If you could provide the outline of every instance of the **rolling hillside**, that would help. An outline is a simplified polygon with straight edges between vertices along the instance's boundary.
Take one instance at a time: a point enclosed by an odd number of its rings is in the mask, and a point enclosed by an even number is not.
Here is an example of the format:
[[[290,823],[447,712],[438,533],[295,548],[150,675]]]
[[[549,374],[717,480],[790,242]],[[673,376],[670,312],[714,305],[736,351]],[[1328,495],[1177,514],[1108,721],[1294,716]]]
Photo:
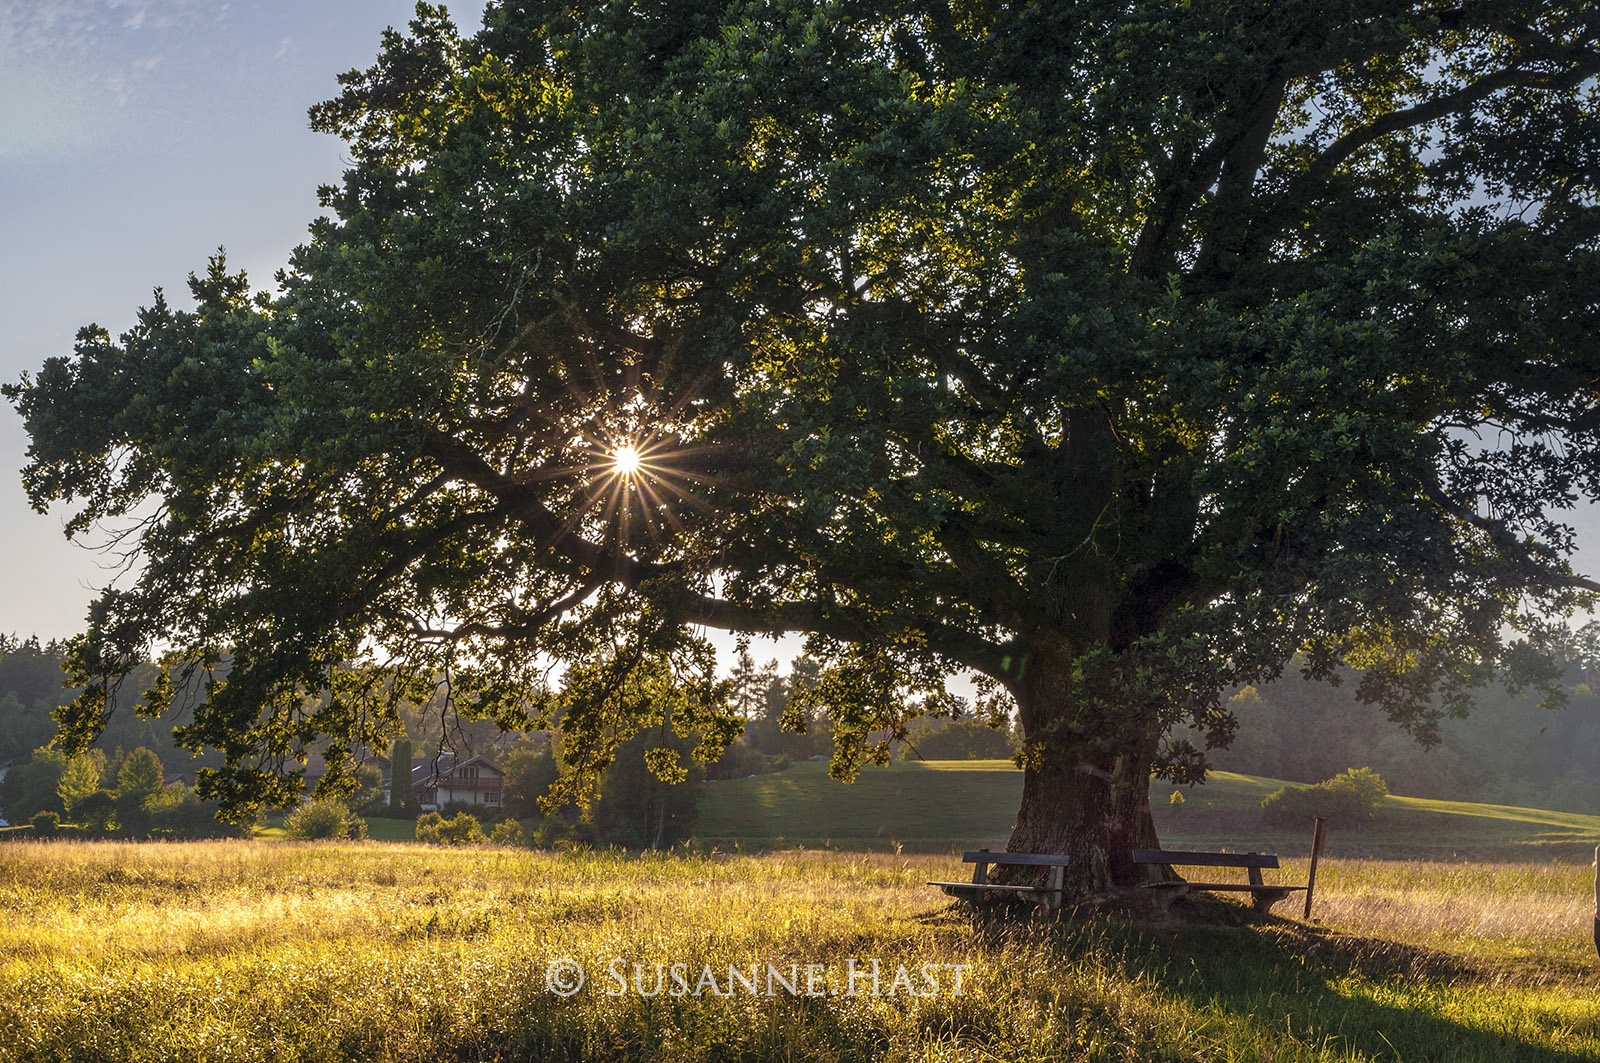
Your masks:
[[[780,773],[705,784],[702,790],[697,840],[726,849],[773,849],[799,846],[934,852],[1003,846],[1020,797],[1021,775],[1008,761],[899,762],[889,767],[866,767],[855,782],[846,786],[828,779],[826,763],[804,762]],[[1330,834],[1329,853],[1338,855],[1433,858],[1588,860],[1600,838],[1600,816],[1392,796],[1379,820],[1367,829]],[[1286,783],[1278,780],[1218,772],[1203,786],[1185,788],[1182,806],[1170,805],[1171,784],[1156,783],[1151,796],[1162,844],[1271,851],[1292,855],[1308,849],[1311,823],[1302,834],[1277,834],[1261,824],[1258,809],[1263,798]]]

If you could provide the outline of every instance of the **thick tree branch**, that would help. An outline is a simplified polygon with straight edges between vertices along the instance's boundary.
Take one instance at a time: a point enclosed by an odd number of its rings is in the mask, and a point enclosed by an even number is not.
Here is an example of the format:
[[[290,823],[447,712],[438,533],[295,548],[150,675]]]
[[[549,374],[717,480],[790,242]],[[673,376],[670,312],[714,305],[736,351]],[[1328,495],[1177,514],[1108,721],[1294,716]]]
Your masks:
[[[1553,588],[1568,588],[1600,593],[1600,583],[1575,574],[1564,576],[1552,572],[1528,554],[1525,544],[1506,526],[1505,522],[1484,517],[1449,497],[1440,486],[1425,479],[1418,479],[1418,483],[1426,497],[1447,514],[1483,532],[1505,557],[1526,575],[1531,583]]]
[[[1573,67],[1558,73],[1534,71],[1514,66],[1501,69],[1455,91],[1398,111],[1390,112],[1344,134],[1320,153],[1307,170],[1305,176],[1307,180],[1325,180],[1337,167],[1362,148],[1389,134],[1426,124],[1461,113],[1473,105],[1507,88],[1522,87],[1552,90],[1572,88],[1600,72],[1600,54],[1585,51]]]
[[[524,485],[506,478],[465,445],[442,433],[434,433],[424,449],[447,473],[482,490],[499,500],[510,514],[529,527],[537,541],[599,578],[631,590],[676,576],[682,567],[657,565],[639,561],[624,552],[594,544],[572,531]],[[815,632],[851,641],[863,641],[882,636],[880,630],[845,610],[830,610],[817,603],[795,602],[756,607],[685,591],[676,597],[686,622],[732,631],[755,633]],[[988,674],[1003,675],[1000,649],[988,640],[937,621],[918,618],[915,626],[925,634],[929,649],[964,666]],[[496,629],[480,625],[468,633],[496,635]],[[507,637],[515,633],[508,627],[503,630]]]

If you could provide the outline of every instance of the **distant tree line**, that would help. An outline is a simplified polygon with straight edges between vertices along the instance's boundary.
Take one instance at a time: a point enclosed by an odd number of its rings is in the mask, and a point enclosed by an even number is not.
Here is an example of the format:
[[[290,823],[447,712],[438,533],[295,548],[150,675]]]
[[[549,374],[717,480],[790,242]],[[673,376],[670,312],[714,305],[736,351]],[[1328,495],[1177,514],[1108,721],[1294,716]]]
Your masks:
[[[1227,705],[1240,722],[1231,746],[1208,753],[1216,769],[1317,784],[1355,765],[1367,766],[1383,778],[1393,792],[1403,795],[1509,804],[1579,812],[1600,806],[1600,774],[1594,771],[1594,751],[1600,747],[1600,628],[1591,624],[1574,632],[1563,653],[1565,706],[1554,711],[1541,707],[1537,698],[1494,687],[1479,691],[1467,717],[1440,719],[1433,744],[1427,747],[1392,725],[1377,707],[1361,704],[1354,695],[1359,675],[1353,672],[1337,687],[1302,680],[1291,670],[1277,682],[1237,690]]]
[[[78,691],[66,687],[63,667],[66,651],[65,643],[0,634],[0,763],[27,761],[36,748],[51,744],[57,728],[51,710],[70,701]],[[105,731],[96,745],[106,750],[144,748],[153,751],[165,766],[176,767],[192,779],[192,767],[221,760],[214,756],[196,758],[173,744],[172,727],[187,721],[189,714],[180,703],[173,716],[163,719],[140,718],[131,710],[141,692],[155,679],[157,668],[148,663],[129,678],[119,693]]]
[[[229,836],[241,833],[240,829],[217,820],[215,803],[203,801],[182,781],[167,783],[162,763],[152,750],[142,747],[125,752],[119,748],[111,757],[97,747],[72,760],[50,746],[38,747],[26,762],[11,767],[0,782],[0,807],[14,824],[31,823],[37,836],[48,836],[69,831],[83,837],[158,838],[192,838]]]

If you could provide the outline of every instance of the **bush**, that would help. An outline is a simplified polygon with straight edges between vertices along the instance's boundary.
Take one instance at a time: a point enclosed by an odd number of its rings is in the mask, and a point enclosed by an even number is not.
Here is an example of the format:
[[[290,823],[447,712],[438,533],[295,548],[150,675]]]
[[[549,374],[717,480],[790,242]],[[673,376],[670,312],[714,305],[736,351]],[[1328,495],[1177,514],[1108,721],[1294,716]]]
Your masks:
[[[1348,769],[1320,785],[1334,792],[1350,794],[1356,806],[1368,820],[1374,818],[1379,814],[1384,800],[1388,795],[1386,783],[1376,772],[1367,767]]]
[[[499,811],[488,806],[467,801],[451,801],[444,804],[440,809],[446,820],[466,814],[478,819],[481,826],[488,815],[493,811]]]
[[[32,816],[29,822],[35,837],[42,838],[56,837],[60,831],[60,816],[53,811],[45,810],[39,812]]]
[[[117,803],[115,795],[110,790],[100,789],[83,797],[76,802],[73,815],[90,835],[100,836],[108,833],[117,826]]]
[[[459,845],[482,844],[487,840],[478,820],[469,812],[461,812],[449,820],[436,812],[429,812],[418,818],[415,830],[416,840],[432,844]]]
[[[313,840],[359,838],[366,837],[366,822],[355,815],[340,800],[325,798],[304,803],[285,816],[284,827],[289,838],[300,840]]]
[[[439,844],[439,829],[445,821],[437,811],[430,811],[418,817],[415,827],[415,840],[431,844]]]
[[[1359,828],[1376,818],[1388,793],[1386,785],[1380,776],[1368,768],[1354,768],[1314,786],[1285,787],[1268,796],[1262,803],[1264,817],[1269,825],[1281,829],[1302,829],[1310,818],[1319,817],[1326,819],[1330,825],[1346,829]]]
[[[215,802],[202,801],[193,790],[179,786],[173,804],[156,816],[157,833],[163,836],[178,838],[248,837],[251,832],[249,825],[225,822],[217,818],[218,806]]]
[[[552,815],[542,819],[536,824],[531,832],[530,842],[534,848],[543,849],[564,848],[573,842],[576,834],[573,824],[560,815]]]
[[[439,839],[441,843],[449,845],[463,845],[482,844],[487,840],[479,820],[470,813],[460,812],[452,819],[444,820],[439,829]]]
[[[507,817],[497,822],[489,836],[491,842],[497,845],[512,847],[521,847],[524,843],[524,834],[523,827],[517,819]]]

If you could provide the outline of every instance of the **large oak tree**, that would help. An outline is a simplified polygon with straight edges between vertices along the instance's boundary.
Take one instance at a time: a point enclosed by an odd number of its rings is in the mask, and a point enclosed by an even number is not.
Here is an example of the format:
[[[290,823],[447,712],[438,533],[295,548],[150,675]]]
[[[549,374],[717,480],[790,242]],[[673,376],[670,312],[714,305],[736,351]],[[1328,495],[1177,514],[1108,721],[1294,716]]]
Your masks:
[[[158,298],[120,340],[87,327],[73,353],[9,390],[34,439],[25,481],[35,504],[75,503],[74,532],[122,518],[142,568],[98,599],[72,659],[87,692],[61,720],[70,739],[88,740],[120,675],[156,649],[209,683],[182,738],[229,758],[203,785],[239,809],[289,794],[277,768],[309,743],[378,741],[394,727],[393,696],[429,697],[442,678],[449,706],[516,726],[561,716],[580,767],[644,727],[700,731],[712,753],[734,728],[697,628],[806,632],[830,668],[812,694],[837,727],[842,774],[915,711],[944,709],[943,676],[968,669],[1014,700],[1026,737],[1024,793],[1010,848],[1073,853],[1072,888],[1098,894],[1135,883],[1129,848],[1153,838],[1145,799],[1152,770],[1186,781],[1204,772],[1204,751],[1167,738],[1180,720],[1225,743],[1232,729],[1217,692],[1297,665],[1316,678],[1360,668],[1360,695],[1424,738],[1491,678],[1535,682],[1540,628],[1600,588],[1574,573],[1562,510],[1600,489],[1598,16],[1590,2],[999,0],[655,0],[586,5],[505,0],[468,39],[430,7],[311,117],[349,141],[352,165],[269,298],[214,261],[185,312]],[[567,664],[561,698],[533,693]]]

